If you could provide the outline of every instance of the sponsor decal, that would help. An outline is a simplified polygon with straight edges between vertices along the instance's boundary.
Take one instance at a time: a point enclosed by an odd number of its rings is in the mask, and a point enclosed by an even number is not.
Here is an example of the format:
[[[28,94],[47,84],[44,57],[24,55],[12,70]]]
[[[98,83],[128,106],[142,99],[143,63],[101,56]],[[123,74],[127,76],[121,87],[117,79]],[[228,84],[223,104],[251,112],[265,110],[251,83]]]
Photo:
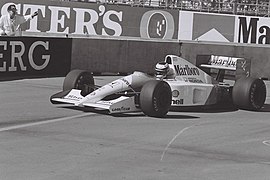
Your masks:
[[[173,90],[172,93],[172,97],[178,97],[180,94],[181,93],[177,90]]]
[[[240,63],[240,66],[245,73],[246,77],[249,77],[250,75],[250,63],[249,65],[245,59],[244,61],[240,61],[239,65]]]
[[[123,78],[119,79],[121,80],[128,86],[130,86],[131,85],[129,81],[127,79]]]
[[[67,96],[63,98],[66,99],[70,99],[79,101],[83,98],[81,97],[80,97],[70,94],[71,95],[67,95]]]
[[[193,67],[189,67],[188,65],[182,66],[178,65],[174,65],[177,75],[183,76],[181,75],[186,76],[186,75],[189,76],[195,76],[200,75],[200,73],[198,69],[199,68]]]
[[[190,82],[189,81],[187,77],[185,77],[182,79],[186,82]]]
[[[117,112],[128,111],[130,110],[130,107],[125,107],[124,106],[120,107],[112,108],[112,112],[116,112],[117,110]]]
[[[109,84],[108,85],[112,88],[114,88],[120,84],[120,82],[119,81],[115,81]]]
[[[187,78],[188,80],[188,82],[195,83],[203,83],[203,81],[199,79],[195,78],[189,78],[191,77]]]
[[[169,12],[160,10],[152,10],[143,14],[140,25],[140,34],[142,38],[154,38],[171,39],[173,38],[175,26],[174,23],[174,19],[172,15]]]
[[[237,59],[237,58],[230,57],[218,56],[211,56],[210,64],[213,65],[217,65],[224,66],[229,67],[227,66],[236,67]]]
[[[179,99],[177,100],[172,100],[172,104],[175,105],[185,104],[184,103],[184,99]]]
[[[28,68],[35,69],[33,70],[39,71],[45,69],[48,65],[49,64],[51,55],[45,53],[41,56],[41,60],[43,61],[38,60],[38,64],[36,61],[35,54],[36,50],[47,52],[50,48],[50,44],[49,41],[36,41],[31,44],[29,48],[30,49],[26,48],[26,42],[17,40],[11,41],[13,40],[9,41],[0,41],[0,72],[8,72],[23,71],[27,71]],[[27,60],[28,62],[28,67],[25,65]],[[27,46],[29,45],[28,43]]]
[[[109,101],[100,101],[96,103],[98,104],[109,105],[113,105],[113,102]]]

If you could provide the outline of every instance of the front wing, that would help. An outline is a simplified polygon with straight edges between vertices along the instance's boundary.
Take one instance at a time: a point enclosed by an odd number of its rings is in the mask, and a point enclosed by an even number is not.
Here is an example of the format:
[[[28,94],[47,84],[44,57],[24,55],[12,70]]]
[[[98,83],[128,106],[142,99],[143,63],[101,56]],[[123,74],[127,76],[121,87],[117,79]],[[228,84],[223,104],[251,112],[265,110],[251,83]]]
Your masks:
[[[64,96],[57,97],[57,95],[50,100],[54,103],[56,103],[71,104],[75,106],[89,107],[94,108],[100,110],[108,110],[110,114],[116,113],[137,112],[142,110],[136,106],[135,101],[135,96],[128,97],[126,96],[121,96],[115,99],[111,100],[102,100],[95,102],[87,101],[87,100],[81,103],[80,103],[84,98],[81,94],[81,90],[73,89],[71,91],[63,95]]]

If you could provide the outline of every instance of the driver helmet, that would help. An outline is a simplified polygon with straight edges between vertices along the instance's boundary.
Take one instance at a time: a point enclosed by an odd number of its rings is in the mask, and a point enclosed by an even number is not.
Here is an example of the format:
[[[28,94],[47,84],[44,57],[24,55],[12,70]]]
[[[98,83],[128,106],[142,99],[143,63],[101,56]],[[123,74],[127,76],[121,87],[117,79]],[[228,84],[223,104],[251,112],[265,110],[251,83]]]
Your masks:
[[[155,67],[155,72],[156,78],[162,79],[166,77],[169,72],[169,64],[165,62],[158,62]]]

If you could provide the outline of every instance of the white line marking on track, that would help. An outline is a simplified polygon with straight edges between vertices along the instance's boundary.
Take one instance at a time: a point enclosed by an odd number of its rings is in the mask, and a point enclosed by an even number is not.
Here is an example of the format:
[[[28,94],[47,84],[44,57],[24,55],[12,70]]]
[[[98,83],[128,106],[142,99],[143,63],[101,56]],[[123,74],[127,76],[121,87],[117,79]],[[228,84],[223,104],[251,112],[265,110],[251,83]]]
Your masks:
[[[158,121],[202,121],[199,119],[160,119],[156,118],[153,120]],[[148,121],[150,120],[148,119],[147,119]]]
[[[175,141],[178,136],[179,136],[187,130],[197,125],[193,125],[188,127],[187,127],[178,132],[167,145],[162,154],[160,161],[162,161],[165,155],[165,154],[169,148],[171,144]]]
[[[79,118],[91,115],[91,114],[95,114],[93,113],[85,113],[83,114],[82,114],[66,117],[54,119],[41,121],[42,122],[34,122],[25,124],[17,125],[6,127],[0,128],[0,132],[1,132],[17,129],[28,127],[40,125],[52,123],[63,121]]]
[[[263,141],[263,144],[269,146],[270,146],[270,140],[267,140]]]

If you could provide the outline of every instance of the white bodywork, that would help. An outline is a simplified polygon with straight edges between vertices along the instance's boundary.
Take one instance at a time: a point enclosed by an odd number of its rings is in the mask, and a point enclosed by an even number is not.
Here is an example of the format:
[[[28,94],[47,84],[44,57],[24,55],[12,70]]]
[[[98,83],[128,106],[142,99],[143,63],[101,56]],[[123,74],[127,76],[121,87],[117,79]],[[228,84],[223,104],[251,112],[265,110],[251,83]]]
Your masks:
[[[166,56],[165,61],[170,64],[170,68],[174,70],[175,75],[175,79],[164,79],[170,86],[172,90],[172,106],[195,106],[212,104],[216,104],[216,96],[212,93],[215,93],[215,87],[217,86],[217,82],[209,75],[191,63],[182,58],[177,56],[170,55]]]
[[[215,86],[211,84],[193,83],[188,83],[184,82],[180,84],[176,81],[167,81],[169,84],[172,90],[172,106],[193,106],[206,105],[215,104],[216,102],[216,98],[212,97],[210,97],[210,95],[213,90]]]
[[[217,101],[217,91],[218,83],[209,75],[191,63],[184,59],[180,57],[172,55],[167,55],[165,60],[173,71],[174,75],[172,79],[162,79],[170,85],[172,92],[172,106],[195,106],[215,104]],[[123,77],[103,86],[84,97],[81,95],[81,91],[75,89],[71,90],[68,94],[63,97],[59,98],[52,98],[53,101],[72,104],[76,106],[85,107],[91,107],[101,109],[109,110],[110,113],[121,113],[128,112],[141,111],[139,107],[135,104],[135,96],[121,96],[115,99],[111,100],[103,100],[106,96],[111,95],[116,93],[128,91],[140,88],[147,82],[156,78],[141,72],[134,72],[133,74]],[[139,94],[139,92],[134,92],[134,94]]]
[[[81,94],[81,90],[72,89],[67,95],[62,98],[56,98],[52,99],[53,101],[71,104],[82,107],[90,107],[97,108],[105,110],[109,110],[110,113],[116,113],[133,112],[140,111],[140,109],[136,107],[135,103],[135,96],[127,97],[129,96],[121,96],[115,99],[111,100],[101,100],[109,95],[116,93],[138,88],[144,86],[142,85],[154,78],[142,72],[135,72],[128,76],[123,77],[103,86],[84,97]]]

